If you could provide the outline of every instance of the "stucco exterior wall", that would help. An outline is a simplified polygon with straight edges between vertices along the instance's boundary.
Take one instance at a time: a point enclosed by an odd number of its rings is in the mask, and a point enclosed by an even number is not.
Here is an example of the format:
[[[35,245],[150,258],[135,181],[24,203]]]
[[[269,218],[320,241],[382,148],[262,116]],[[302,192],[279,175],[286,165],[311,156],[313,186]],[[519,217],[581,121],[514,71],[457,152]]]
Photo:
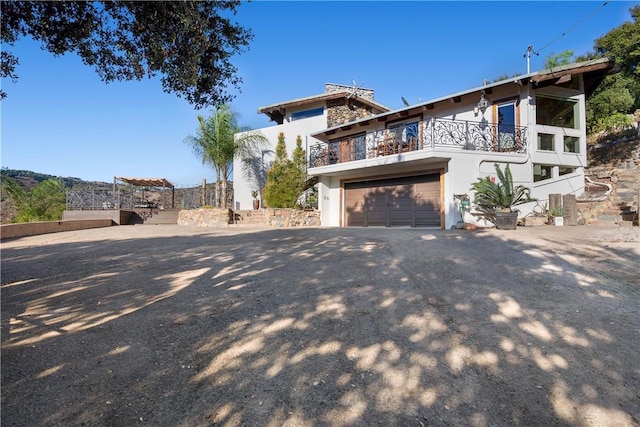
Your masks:
[[[344,207],[342,185],[345,180],[370,180],[385,176],[399,177],[433,169],[442,171],[441,199],[444,213],[444,227],[449,228],[461,220],[456,194],[468,194],[472,199],[471,186],[479,178],[496,175],[494,164],[510,164],[515,184],[530,187],[533,196],[543,204],[549,199],[549,194],[571,194],[579,196],[584,192],[584,169],[587,163],[584,82],[582,73],[574,74],[569,81],[555,80],[553,73],[542,73],[540,78],[514,78],[492,83],[463,92],[386,113],[373,120],[357,120],[348,126],[327,126],[327,131],[318,135],[331,148],[329,154],[335,157],[327,161],[328,154],[310,170],[310,174],[319,177],[319,205],[323,226],[341,226]],[[568,128],[537,124],[536,115],[537,101],[541,96],[574,100],[576,104],[574,119],[578,125]],[[417,120],[420,124],[417,138],[424,144],[417,150],[404,150],[390,155],[379,143],[391,127],[408,130]],[[552,150],[538,149],[538,132],[553,135],[555,144]],[[575,152],[565,152],[564,136],[578,137],[579,149]],[[518,206],[522,217],[533,211],[536,202]],[[365,135],[352,150],[359,150],[355,156],[348,151],[354,135]],[[489,107],[483,112],[476,108],[482,96],[489,101]],[[516,132],[505,131],[504,125],[516,125]],[[551,103],[547,113],[564,104]],[[468,146],[464,141],[472,141],[472,135],[481,136]],[[526,135],[526,150],[521,145],[523,140],[521,131]],[[541,174],[538,165],[543,166],[547,175]],[[352,120],[350,113],[345,115],[345,119]],[[342,108],[336,103],[335,112]],[[491,126],[488,131],[481,123]]]
[[[460,221],[459,207],[454,194],[468,194],[472,199],[471,186],[479,177],[496,176],[495,163],[503,167],[509,162],[515,185],[523,185],[531,189],[533,197],[538,198],[541,205],[548,201],[550,194],[555,193],[580,195],[584,189],[584,167],[586,163],[586,133],[584,96],[580,90],[554,87],[531,91],[528,85],[522,86],[514,84],[496,88],[485,96],[492,105],[483,113],[473,110],[479,99],[478,94],[466,94],[454,102],[438,104],[435,109],[424,110],[421,116],[409,116],[396,120],[408,122],[418,120],[427,121],[433,118],[461,121],[478,122],[484,117],[490,124],[498,121],[497,113],[500,105],[515,101],[517,106],[516,126],[527,126],[527,153],[465,151],[458,147],[436,146],[428,153],[418,152],[333,165],[325,168],[327,173],[338,174],[341,170],[351,176],[359,170],[366,175],[366,168],[372,168],[370,174],[380,173],[380,167],[395,169],[394,163],[402,162],[407,172],[414,170],[411,162],[440,157],[449,159],[444,165],[443,203],[445,227],[449,228]],[[536,94],[555,97],[570,98],[578,102],[578,130],[536,124]],[[553,151],[538,150],[537,135],[538,131],[555,135],[556,141]],[[533,164],[553,165],[551,178],[538,182],[534,182]],[[580,138],[580,148],[578,153],[564,153],[563,138],[567,133]],[[342,208],[325,201],[325,207],[339,211],[340,215],[323,215],[323,223],[326,217],[332,225],[339,225]],[[394,119],[382,123],[375,121],[361,129],[368,132],[384,129],[393,124]],[[326,187],[324,191],[333,197],[340,179],[323,180]],[[518,206],[521,216],[531,213],[537,203],[531,203]],[[559,175],[559,166],[576,168],[572,174]],[[485,221],[478,221],[474,216],[468,216],[464,219],[482,226]]]
[[[323,176],[319,181],[319,205],[318,207],[321,212],[321,224],[324,226],[332,226],[336,227],[341,225],[340,221],[340,217],[342,209],[342,193],[340,185],[340,181],[338,177]]]
[[[327,113],[326,108],[323,115],[297,120],[291,121],[290,112],[286,117],[283,124],[274,126],[261,128],[256,130],[262,133],[269,141],[269,146],[264,148],[265,152],[263,158],[265,163],[269,163],[273,161],[279,133],[283,132],[285,136],[285,140],[289,157],[295,148],[297,136],[301,136],[303,149],[308,153],[308,146],[318,142],[315,138],[308,136],[310,133],[326,127]],[[235,158],[234,163],[233,179],[235,202],[239,204],[239,209],[251,209],[253,200],[251,192],[254,188],[260,191],[255,183],[247,180],[244,175],[241,161]],[[307,106],[303,109],[308,109],[322,107],[323,103],[318,103],[317,105]],[[264,205],[263,200],[261,200],[261,205]]]

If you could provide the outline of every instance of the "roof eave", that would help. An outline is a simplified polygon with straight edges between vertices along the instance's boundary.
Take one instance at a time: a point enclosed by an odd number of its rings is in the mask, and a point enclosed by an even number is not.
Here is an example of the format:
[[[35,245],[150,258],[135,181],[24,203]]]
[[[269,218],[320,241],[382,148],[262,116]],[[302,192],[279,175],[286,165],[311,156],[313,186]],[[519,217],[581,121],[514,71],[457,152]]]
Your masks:
[[[352,99],[352,93],[344,91],[326,94],[316,95],[292,100],[269,105],[258,108],[257,112],[261,114],[265,114],[269,115],[278,112],[284,115],[284,110],[288,108],[301,106],[323,101],[345,98],[346,99]],[[356,97],[357,100],[370,106],[382,111],[390,111],[390,108],[369,99],[361,97]]]
[[[613,68],[613,61],[608,58],[598,58],[600,59],[576,63],[545,70],[533,72],[487,84],[420,103],[393,110],[355,121],[348,124],[351,126],[392,115],[397,114],[401,116],[407,111],[419,109],[431,109],[434,104],[478,92],[485,91],[489,91],[496,87],[521,82],[541,82],[547,80],[556,79],[568,74],[583,73],[589,72],[595,70],[604,70]],[[322,135],[335,133],[345,126],[344,124],[310,134],[314,138]],[[537,80],[533,79],[538,76]]]

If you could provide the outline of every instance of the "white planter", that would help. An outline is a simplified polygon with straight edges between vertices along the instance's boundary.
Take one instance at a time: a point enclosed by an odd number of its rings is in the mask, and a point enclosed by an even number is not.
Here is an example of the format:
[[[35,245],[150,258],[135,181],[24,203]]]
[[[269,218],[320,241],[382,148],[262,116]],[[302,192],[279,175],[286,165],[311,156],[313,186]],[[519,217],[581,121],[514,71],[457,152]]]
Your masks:
[[[554,225],[557,226],[563,226],[563,217],[559,216],[561,217],[553,217]]]

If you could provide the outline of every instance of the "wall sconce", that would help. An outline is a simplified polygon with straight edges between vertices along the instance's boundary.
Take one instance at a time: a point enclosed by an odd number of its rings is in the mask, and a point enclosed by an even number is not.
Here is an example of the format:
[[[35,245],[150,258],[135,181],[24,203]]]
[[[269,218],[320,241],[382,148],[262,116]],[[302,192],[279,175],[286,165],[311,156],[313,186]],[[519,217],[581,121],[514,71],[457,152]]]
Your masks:
[[[481,98],[477,105],[477,110],[481,111],[483,115],[488,107],[490,106],[490,103],[485,97],[484,91],[481,95]],[[474,114],[476,111],[476,109],[474,109]]]

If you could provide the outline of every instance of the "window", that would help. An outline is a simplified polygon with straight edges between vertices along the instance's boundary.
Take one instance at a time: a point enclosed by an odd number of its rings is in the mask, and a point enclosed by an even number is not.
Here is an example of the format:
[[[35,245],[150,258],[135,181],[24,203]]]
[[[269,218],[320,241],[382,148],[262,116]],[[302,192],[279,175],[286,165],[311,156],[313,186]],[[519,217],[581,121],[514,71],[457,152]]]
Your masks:
[[[545,125],[568,128],[575,129],[579,129],[578,110],[579,105],[577,101],[569,99],[561,99],[538,95],[536,98],[536,123],[540,125]]]
[[[554,142],[554,135],[550,134],[538,133],[538,150],[549,151],[555,151]]]
[[[552,166],[548,165],[546,165],[534,164],[534,182],[542,181],[543,180],[550,179],[552,176]]]
[[[579,137],[571,136],[566,136],[565,134],[564,139],[564,152],[569,153],[579,153],[580,151],[580,139]]]
[[[291,120],[293,121],[311,117],[323,115],[324,111],[324,107],[320,107],[318,108],[312,109],[295,112],[291,114]]]
[[[576,168],[570,167],[559,167],[559,174],[560,176],[563,175],[574,173]]]
[[[353,137],[354,150],[355,156],[355,160],[361,160],[366,158],[366,134],[360,134],[362,135],[357,135]]]

